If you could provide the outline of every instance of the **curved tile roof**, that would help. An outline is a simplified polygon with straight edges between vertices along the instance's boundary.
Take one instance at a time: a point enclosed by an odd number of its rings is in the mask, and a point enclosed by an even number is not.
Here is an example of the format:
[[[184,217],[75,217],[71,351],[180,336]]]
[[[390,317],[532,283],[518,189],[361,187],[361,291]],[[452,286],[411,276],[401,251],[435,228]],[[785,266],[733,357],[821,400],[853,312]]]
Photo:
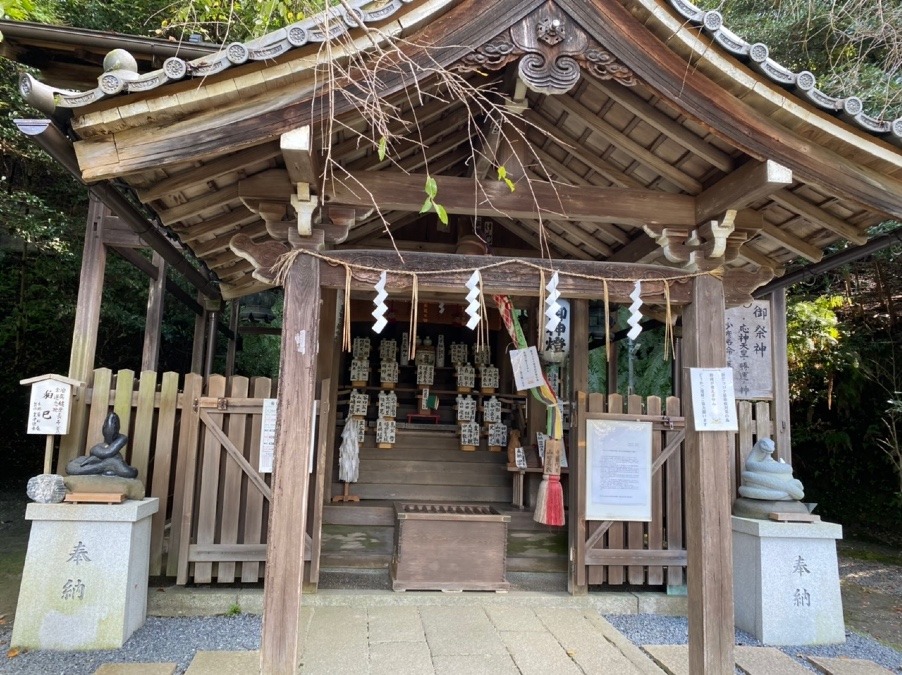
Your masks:
[[[27,74],[20,79],[20,91],[27,101],[49,115],[57,108],[80,108],[115,94],[144,92],[187,77],[206,77],[247,62],[270,60],[293,49],[335,38],[358,26],[384,22],[414,0],[390,0],[380,3],[369,0],[349,0],[348,9],[335,7],[246,43],[230,43],[214,54],[187,61],[177,57],[167,58],[162,68],[140,75],[127,53],[121,50],[99,78],[97,87],[82,93],[49,87]],[[728,29],[718,11],[700,9],[687,0],[667,0],[674,10],[690,22],[701,27],[719,46],[776,84],[789,90],[798,97],[828,112],[836,114],[865,131],[902,147],[902,117],[891,121],[875,118],[865,113],[861,99],[855,96],[841,98],[831,97],[817,88],[815,75],[808,71],[794,72],[770,58],[768,46],[762,43],[750,43]]]

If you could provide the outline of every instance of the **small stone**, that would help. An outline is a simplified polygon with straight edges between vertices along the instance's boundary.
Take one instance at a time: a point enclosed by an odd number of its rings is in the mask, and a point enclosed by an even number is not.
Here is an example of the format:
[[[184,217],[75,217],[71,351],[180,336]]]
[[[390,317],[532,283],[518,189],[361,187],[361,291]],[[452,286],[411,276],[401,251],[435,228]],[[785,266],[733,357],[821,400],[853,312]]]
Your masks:
[[[66,495],[66,488],[63,476],[55,474],[41,474],[28,480],[26,491],[27,496],[35,502],[48,504],[53,503],[61,503]]]
[[[140,480],[124,478],[115,476],[91,475],[72,476],[65,476],[65,486],[71,492],[104,493],[120,493],[125,494],[127,499],[140,500],[145,497],[145,486]]]

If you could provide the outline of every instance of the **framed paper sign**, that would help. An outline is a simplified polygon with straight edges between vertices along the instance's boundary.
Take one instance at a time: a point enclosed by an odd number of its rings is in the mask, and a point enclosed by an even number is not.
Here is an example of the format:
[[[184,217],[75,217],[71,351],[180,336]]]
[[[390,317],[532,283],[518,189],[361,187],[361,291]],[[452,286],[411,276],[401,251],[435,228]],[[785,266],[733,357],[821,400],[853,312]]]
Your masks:
[[[597,419],[586,420],[587,457],[586,462],[586,520],[651,521],[652,423]]]

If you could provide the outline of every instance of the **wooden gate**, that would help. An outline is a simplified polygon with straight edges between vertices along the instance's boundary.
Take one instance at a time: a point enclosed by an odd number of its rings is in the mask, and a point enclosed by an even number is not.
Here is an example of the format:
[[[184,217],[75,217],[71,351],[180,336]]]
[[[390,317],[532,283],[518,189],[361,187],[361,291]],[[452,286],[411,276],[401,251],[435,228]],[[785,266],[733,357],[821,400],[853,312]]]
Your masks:
[[[574,423],[576,441],[570,464],[570,524],[571,566],[569,581],[571,593],[587,592],[589,585],[620,585],[683,586],[687,557],[684,540],[683,492],[683,442],[685,435],[685,419],[681,417],[680,399],[668,397],[664,409],[660,397],[650,397],[644,401],[640,396],[628,396],[624,410],[624,397],[618,394],[607,396],[578,392]],[[652,470],[652,522],[586,521],[586,421],[593,419],[647,421],[653,423]]]
[[[213,376],[205,383],[199,374],[187,374],[180,392],[179,374],[145,371],[137,378],[132,370],[97,369],[85,398],[88,420],[85,448],[97,442],[104,417],[111,408],[119,414],[123,432],[130,437],[125,459],[138,469],[148,496],[160,499],[160,507],[151,524],[150,576],[175,576],[178,583],[255,583],[263,580],[271,490],[268,476],[258,471],[263,399],[277,395],[271,379]],[[311,494],[305,554],[309,582],[318,583],[319,558],[326,452],[332,440],[329,433],[319,434],[316,450],[317,470],[311,478]],[[322,382],[323,399],[329,402],[330,379]],[[322,418],[334,421],[326,405],[319,410]]]

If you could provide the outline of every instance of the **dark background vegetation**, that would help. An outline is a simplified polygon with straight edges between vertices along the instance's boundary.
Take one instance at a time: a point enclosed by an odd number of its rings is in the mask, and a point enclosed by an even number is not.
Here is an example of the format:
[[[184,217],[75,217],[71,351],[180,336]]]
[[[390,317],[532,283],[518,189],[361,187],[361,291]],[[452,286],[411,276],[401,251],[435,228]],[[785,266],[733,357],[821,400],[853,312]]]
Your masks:
[[[810,500],[819,503],[818,513],[843,524],[847,535],[902,545],[902,499],[898,427],[902,419],[902,308],[902,261],[899,250],[890,249],[790,290],[791,373],[794,465]],[[18,482],[41,470],[43,439],[24,435],[28,393],[18,380],[42,373],[67,371],[87,204],[87,191],[19,134],[12,123],[13,118],[41,116],[23,106],[16,90],[17,65],[0,60],[0,409],[0,418],[6,422],[3,437],[4,470],[0,482]],[[775,59],[796,70],[810,69],[827,92],[859,94],[874,115],[899,116],[902,95],[900,31],[902,5],[878,0],[847,0],[831,3],[785,0],[777,3],[741,0],[724,4],[728,26],[751,41],[765,41]],[[240,40],[301,17],[318,3],[272,1],[245,3],[96,0],[6,0],[0,7],[7,17],[144,35],[174,36],[196,32],[211,40]],[[114,369],[139,367],[147,290],[145,277],[111,253],[102,310],[97,365]],[[160,370],[188,371],[194,316],[170,298],[167,303]],[[634,387],[642,396],[659,393],[670,371],[660,365],[661,338],[644,337],[635,354]],[[255,364],[272,360],[273,344],[245,341],[239,368],[252,375]],[[594,387],[603,388],[603,362],[595,352]],[[891,221],[882,230],[899,226]]]

